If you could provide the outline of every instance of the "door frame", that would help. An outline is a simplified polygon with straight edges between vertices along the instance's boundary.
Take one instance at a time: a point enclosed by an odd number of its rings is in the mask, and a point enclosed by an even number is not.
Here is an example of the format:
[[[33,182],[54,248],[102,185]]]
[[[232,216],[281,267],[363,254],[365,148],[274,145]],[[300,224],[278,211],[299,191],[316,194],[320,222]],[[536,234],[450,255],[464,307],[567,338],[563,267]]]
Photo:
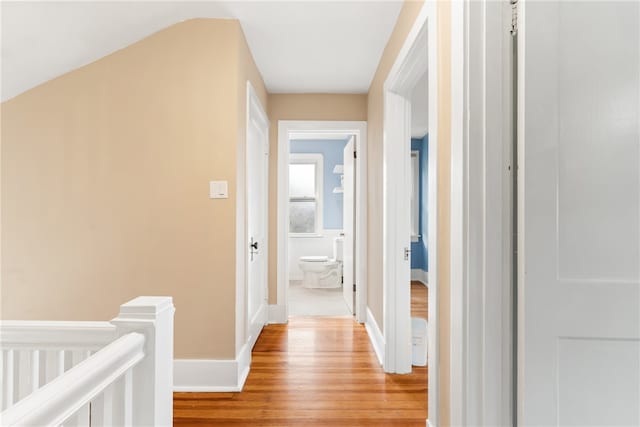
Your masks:
[[[320,134],[327,137],[345,138],[352,135],[356,135],[356,149],[357,153],[355,182],[356,188],[356,218],[355,265],[356,294],[355,317],[357,322],[362,323],[366,320],[367,278],[367,121],[299,121],[279,120],[278,125],[278,160],[277,183],[277,309],[272,310],[269,321],[273,323],[286,323],[288,319],[288,291],[289,285],[288,252],[289,226],[288,194],[289,182],[288,169],[290,149],[289,141],[292,134]]]
[[[438,190],[438,59],[437,2],[425,2],[390,71],[384,85],[384,137],[383,162],[385,169],[383,188],[383,280],[384,368],[385,372],[406,373],[411,372],[411,327],[410,300],[410,284],[396,286],[396,271],[410,268],[410,264],[397,255],[411,242],[410,236],[402,236],[395,232],[395,225],[405,214],[394,200],[398,198],[410,199],[410,177],[403,165],[410,159],[411,121],[411,92],[424,72],[428,72],[429,137],[428,152],[429,172],[428,191],[428,203],[430,214],[428,220],[429,307],[428,312],[428,364],[429,368],[428,383],[428,400],[429,416],[428,425],[438,425],[439,379],[438,285],[437,254],[438,224],[437,212]],[[396,141],[403,141],[403,150],[398,150]]]
[[[406,343],[410,325],[405,306],[409,293],[408,288],[391,286],[396,269],[406,267],[395,253],[405,245],[406,236],[392,235],[393,224],[401,215],[388,195],[398,189],[389,185],[403,180],[400,164],[404,157],[388,149],[387,141],[407,140],[404,152],[409,153],[411,107],[407,95],[417,77],[427,68],[429,75],[429,210],[437,213],[438,187],[438,114],[448,114],[438,110],[438,37],[436,24],[437,7],[451,7],[451,108],[450,279],[448,295],[439,296],[437,253],[438,214],[429,216],[429,319],[428,354],[429,426],[439,426],[439,370],[439,301],[450,300],[448,336],[450,341],[449,356],[442,367],[449,372],[448,396],[450,421],[452,425],[489,425],[510,424],[513,410],[511,353],[512,337],[511,226],[511,173],[512,111],[505,106],[510,103],[510,88],[503,85],[504,79],[494,72],[496,65],[506,74],[509,50],[505,48],[504,37],[510,23],[509,3],[465,0],[445,6],[430,2],[424,4],[385,82],[385,137],[384,164],[396,166],[386,170],[384,208],[385,260],[384,289],[385,371],[403,372],[410,357]],[[428,55],[420,57],[420,49],[427,49],[422,33],[427,29]],[[408,197],[408,190],[394,197]],[[401,340],[405,345],[393,347]],[[387,260],[397,260],[389,266]]]
[[[514,329],[513,230],[513,176],[516,169],[513,162],[514,131],[513,74],[513,55],[511,34],[512,6],[508,1],[498,2],[490,0],[467,0],[451,3],[451,69],[452,73],[451,100],[451,156],[450,339],[450,425],[512,425],[515,407],[513,335]]]
[[[266,135],[265,148],[265,190],[268,194],[269,161],[269,120],[265,110],[251,82],[247,80],[246,89],[246,116],[244,144],[238,144],[237,161],[236,240],[236,334],[236,358],[250,359],[251,350],[259,335],[250,330],[250,322],[248,310],[248,288],[249,284],[248,265],[248,220],[247,211],[248,183],[247,176],[250,172],[247,167],[249,126],[253,123],[258,125]],[[269,222],[268,213],[269,200],[267,196],[266,200],[267,208],[264,213],[265,217],[265,236],[264,249],[265,262],[264,281],[265,311],[264,318],[266,324],[268,313],[268,227]]]

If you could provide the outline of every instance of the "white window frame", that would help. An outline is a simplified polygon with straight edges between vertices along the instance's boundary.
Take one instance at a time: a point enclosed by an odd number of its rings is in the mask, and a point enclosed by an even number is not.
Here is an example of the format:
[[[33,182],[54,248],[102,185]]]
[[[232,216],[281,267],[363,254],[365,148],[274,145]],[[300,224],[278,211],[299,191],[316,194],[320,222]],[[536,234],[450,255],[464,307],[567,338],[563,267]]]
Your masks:
[[[323,155],[319,153],[290,153],[289,160],[289,164],[315,164],[316,169],[315,186],[315,199],[294,198],[297,201],[316,201],[316,212],[315,231],[310,233],[293,233],[289,232],[289,237],[296,238],[323,237],[323,233],[323,188],[323,180],[324,176],[323,163]],[[289,197],[288,196],[289,206],[293,198]]]
[[[412,150],[411,153],[412,177],[412,184],[411,226],[411,241],[414,243],[419,241],[420,237],[420,218],[419,214],[420,206],[420,152],[417,150]]]

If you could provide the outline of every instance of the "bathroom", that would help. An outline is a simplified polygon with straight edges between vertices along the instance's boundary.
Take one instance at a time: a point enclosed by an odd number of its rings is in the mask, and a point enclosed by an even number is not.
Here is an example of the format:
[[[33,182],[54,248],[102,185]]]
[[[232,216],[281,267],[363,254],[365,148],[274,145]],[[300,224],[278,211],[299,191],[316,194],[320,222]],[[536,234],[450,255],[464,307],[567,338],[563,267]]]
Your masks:
[[[343,291],[344,247],[343,228],[344,208],[344,168],[345,152],[353,153],[353,149],[348,148],[351,138],[329,138],[310,137],[303,139],[290,139],[289,175],[289,236],[288,240],[289,298],[289,314],[296,316],[348,316],[352,314],[345,300]],[[350,200],[353,200],[353,190],[351,190]]]

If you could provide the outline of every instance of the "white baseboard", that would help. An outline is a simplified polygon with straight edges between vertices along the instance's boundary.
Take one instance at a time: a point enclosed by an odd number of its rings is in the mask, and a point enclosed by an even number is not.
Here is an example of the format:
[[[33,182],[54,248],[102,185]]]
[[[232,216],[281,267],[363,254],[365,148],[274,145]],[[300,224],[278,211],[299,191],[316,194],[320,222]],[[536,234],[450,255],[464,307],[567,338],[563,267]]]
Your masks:
[[[428,272],[424,270],[420,269],[411,269],[411,280],[414,281],[418,281],[428,287]]]
[[[426,421],[426,427],[435,427],[435,425],[431,423],[431,422],[428,418]]]
[[[287,323],[286,307],[282,305],[273,304],[268,306],[268,324],[283,324]]]
[[[263,303],[254,318],[250,320],[249,325],[248,337],[245,346],[247,346],[251,349],[253,348],[263,328],[261,325],[268,323],[268,305]]]
[[[250,370],[251,358],[251,347],[245,344],[235,360],[195,359],[176,359],[174,362],[174,391],[183,392],[241,392]]]
[[[384,338],[371,311],[368,306],[366,312],[367,314],[365,324],[365,328],[368,334],[373,347],[380,364],[383,365],[384,361],[384,350],[385,346],[384,342]]]
[[[248,343],[244,345],[236,359],[237,363],[237,370],[238,386],[240,392],[243,388],[250,371],[251,363],[251,356],[252,350],[255,340],[250,344]]]

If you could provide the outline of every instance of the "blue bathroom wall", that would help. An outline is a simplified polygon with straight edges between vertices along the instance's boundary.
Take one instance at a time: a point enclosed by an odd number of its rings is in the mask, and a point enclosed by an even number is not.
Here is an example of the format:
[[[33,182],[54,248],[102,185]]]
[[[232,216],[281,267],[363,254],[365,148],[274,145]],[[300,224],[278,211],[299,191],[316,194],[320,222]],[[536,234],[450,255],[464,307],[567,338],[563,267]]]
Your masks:
[[[333,193],[333,189],[340,186],[340,174],[334,174],[333,170],[336,165],[343,164],[343,153],[348,140],[290,140],[290,153],[319,153],[323,155],[323,225],[324,229],[342,229],[343,225],[343,193]]]
[[[428,272],[428,250],[427,246],[428,220],[428,135],[426,135],[420,139],[412,138],[411,143],[411,150],[419,152],[419,231],[420,237],[417,242],[412,242],[411,247],[411,269],[421,269]]]

